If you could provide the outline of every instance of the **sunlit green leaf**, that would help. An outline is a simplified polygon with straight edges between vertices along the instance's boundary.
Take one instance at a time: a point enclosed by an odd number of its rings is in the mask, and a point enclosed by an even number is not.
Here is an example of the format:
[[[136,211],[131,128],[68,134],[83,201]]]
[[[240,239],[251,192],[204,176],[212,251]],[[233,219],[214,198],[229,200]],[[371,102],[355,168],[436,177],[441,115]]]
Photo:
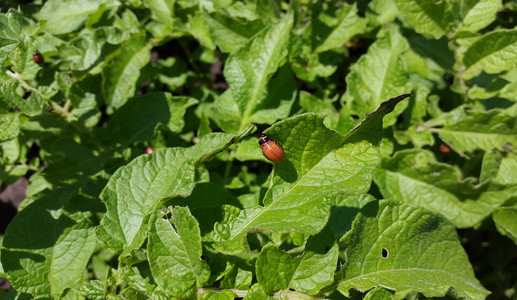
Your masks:
[[[455,24],[455,21],[450,1],[418,0],[395,0],[399,11],[415,29],[418,33],[438,38],[444,35],[449,34]]]
[[[466,51],[463,58],[463,61],[467,69],[463,75],[468,78],[475,76],[482,70],[490,74],[497,73],[514,68],[517,57],[517,30],[513,29],[514,30],[500,30],[491,32],[484,35],[471,45]]]
[[[344,236],[343,241],[347,246],[347,252],[348,262],[346,266],[344,278],[340,280],[338,290],[347,296],[352,288],[364,291],[380,286],[395,291],[394,299],[403,299],[410,291],[417,291],[428,297],[437,297],[444,296],[451,287],[457,295],[471,299],[485,298],[489,293],[476,279],[472,268],[469,263],[468,258],[457,238],[455,228],[446,220],[438,215],[423,209],[404,204],[383,201],[368,203],[360,212],[354,223],[351,231]]]
[[[187,298],[193,295],[195,285],[200,287],[208,280],[210,271],[207,264],[201,258],[202,253],[200,232],[198,222],[190,213],[189,208],[175,207],[172,210],[171,220],[167,220],[160,217],[156,218],[152,221],[148,245],[147,246],[151,270],[159,286],[165,291],[179,298]]]

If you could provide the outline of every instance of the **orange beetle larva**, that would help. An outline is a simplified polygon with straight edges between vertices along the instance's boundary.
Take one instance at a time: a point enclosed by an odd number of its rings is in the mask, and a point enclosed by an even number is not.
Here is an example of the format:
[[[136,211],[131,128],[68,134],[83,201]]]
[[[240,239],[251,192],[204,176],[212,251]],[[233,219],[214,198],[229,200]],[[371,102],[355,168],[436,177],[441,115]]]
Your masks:
[[[271,140],[264,134],[262,134],[259,139],[259,144],[262,150],[264,156],[269,160],[276,163],[279,163],[283,161],[285,157],[285,153],[281,145],[275,141]]]
[[[44,61],[44,59],[41,53],[37,52],[34,52],[33,55],[33,61],[37,64],[42,64]]]

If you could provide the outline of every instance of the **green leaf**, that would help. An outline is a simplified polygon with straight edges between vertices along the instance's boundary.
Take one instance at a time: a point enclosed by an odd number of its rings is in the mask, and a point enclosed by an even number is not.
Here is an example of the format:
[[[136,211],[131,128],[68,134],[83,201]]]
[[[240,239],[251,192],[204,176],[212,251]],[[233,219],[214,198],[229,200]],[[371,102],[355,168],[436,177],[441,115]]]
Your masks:
[[[231,91],[228,89],[222,94],[216,97],[214,102],[209,104],[205,106],[205,114],[219,126],[224,132],[229,133],[238,133],[241,123],[241,114],[238,107],[237,103],[233,97]]]
[[[358,213],[359,209],[369,202],[377,200],[370,194],[364,194],[357,196],[353,196],[341,195],[337,194],[331,198],[332,204],[331,216],[327,225],[330,229],[335,238],[340,238],[347,232],[351,229],[352,223]]]
[[[38,92],[33,90],[28,91],[24,98],[20,94],[18,90],[20,87],[18,80],[22,80],[19,74],[8,71],[5,73],[0,73],[0,141],[4,141],[18,136],[21,124],[20,118],[22,115],[33,116],[40,114],[44,106],[44,101]]]
[[[353,224],[352,230],[343,237],[344,243],[348,245],[347,255],[348,259],[343,279],[339,283],[338,291],[349,297],[349,290],[353,288],[363,292],[375,287],[382,287],[395,291],[394,299],[403,299],[409,292],[416,291],[427,297],[440,297],[445,296],[449,289],[453,288],[456,295],[470,299],[484,299],[489,293],[476,279],[471,265],[457,237],[454,227],[442,217],[423,209],[404,204],[398,204],[386,201],[369,203],[362,209]]]
[[[264,199],[265,206],[242,210],[239,216],[228,223],[216,224],[217,233],[214,238],[219,242],[213,245],[219,250],[226,253],[239,252],[243,250],[242,240],[249,230],[270,230],[276,232],[295,231],[310,235],[319,232],[327,221],[330,211],[329,196],[338,193],[354,195],[366,192],[370,185],[373,172],[379,161],[378,145],[381,136],[374,132],[381,132],[383,116],[392,111],[395,105],[405,97],[385,102],[376,112],[369,115],[365,121],[351,131],[346,138],[326,128],[323,124],[323,116],[314,114],[305,114],[279,122],[265,132],[269,137],[282,145],[286,155],[286,161],[275,165],[274,175],[271,186]]]
[[[174,17],[174,8],[175,0],[144,0],[144,2],[149,8],[153,14],[153,18],[171,28],[173,27]]]
[[[257,258],[256,267],[257,281],[264,289],[266,293],[270,294],[278,290],[287,289],[297,267],[300,262],[300,258],[292,258],[289,254],[279,250],[277,245],[266,245],[261,251]]]
[[[236,294],[231,290],[223,290],[222,292],[210,291],[205,292],[199,295],[198,299],[201,300],[232,300],[236,298]]]
[[[301,91],[299,95],[299,103],[302,108],[307,112],[313,112],[317,113],[326,114],[327,118],[324,120],[324,124],[329,128],[333,129],[337,126],[338,118],[339,118],[335,108],[333,105],[333,101],[320,99],[313,95],[305,91]]]
[[[4,141],[17,137],[19,133],[20,129],[20,122],[19,115],[17,114],[2,114],[4,115],[0,115],[0,141]]]
[[[163,290],[158,286],[157,286],[155,282],[147,260],[147,254],[144,261],[133,265],[125,271],[124,276],[127,281],[129,286],[135,289],[139,294],[144,293],[152,299],[163,300],[167,300],[171,297]]]
[[[209,161],[213,158],[219,153],[225,150],[233,144],[249,134],[255,129],[255,125],[250,125],[243,131],[238,135],[233,135],[221,133],[212,133],[202,136],[197,144],[187,150],[187,154],[193,159],[197,167]]]
[[[103,0],[68,0],[64,1],[60,0],[50,0],[45,2],[45,3],[41,9],[36,15],[38,20],[46,20],[45,26],[45,30],[53,34],[62,34],[69,33],[79,28],[88,19],[89,15],[95,13],[101,5],[109,3],[111,1]]]
[[[183,116],[187,108],[198,103],[198,101],[189,97],[175,97],[168,93],[155,92],[139,97],[132,98],[118,110],[110,121],[111,123],[113,135],[127,143],[133,143],[139,141],[148,141],[153,139],[155,135],[154,132],[156,128],[160,123],[166,126],[172,131],[180,133],[183,128],[185,122]]]
[[[365,19],[359,17],[357,13],[357,8],[355,4],[351,5],[344,3],[337,11],[333,11],[335,18],[331,18],[325,14],[319,16],[320,21],[328,28],[332,28],[330,32],[325,32],[323,36],[319,35],[315,38],[322,41],[316,47],[314,51],[316,53],[327,51],[336,48],[341,47],[354,36],[364,31],[366,23]]]
[[[481,149],[488,152],[494,149],[506,152],[513,152],[517,150],[517,124],[514,117],[505,113],[505,111],[495,109],[487,112],[471,112],[465,117],[458,122],[438,128],[431,128],[432,132],[438,133],[441,139],[447,143],[453,149],[460,154],[465,155],[470,153],[477,149]]]
[[[262,99],[256,103],[252,114],[250,117],[250,121],[257,123],[273,123],[278,120],[286,117],[289,115],[291,108],[296,96],[296,89],[295,80],[292,71],[289,66],[285,63],[271,79],[267,85],[266,89],[268,94]]]
[[[312,294],[316,293],[323,287],[332,283],[336,266],[338,255],[338,248],[332,237],[328,240],[330,231],[326,231],[325,234],[321,234],[308,240],[305,252],[302,256],[294,257],[278,249],[277,245],[269,245],[265,246],[257,257],[256,266],[257,281],[268,294],[280,290],[289,288],[306,293]]]
[[[264,24],[259,20],[250,22],[237,18],[232,18],[224,14],[217,12],[211,14],[205,13],[205,19],[210,31],[210,34],[216,45],[220,48],[222,52],[228,53],[232,53],[242,46],[247,43],[249,39],[263,28]]]
[[[17,10],[11,9],[5,14],[0,14],[0,66],[3,66],[4,62],[8,59],[10,54],[18,48],[24,46],[29,33],[28,27],[30,29],[33,22]]]
[[[190,195],[194,187],[195,169],[211,159],[220,152],[226,149],[241,137],[219,133],[212,133],[202,137],[196,145],[190,148],[169,148],[149,154],[139,156],[128,164],[120,168],[115,172],[102,192],[100,197],[107,207],[107,212],[104,216],[97,231],[97,236],[109,248],[125,254],[138,247],[144,242],[147,232],[149,217],[158,210],[163,201],[167,198],[180,197],[186,197]],[[250,126],[241,136],[247,135],[253,127]],[[133,188],[138,185],[138,189]]]
[[[463,30],[467,30],[472,32],[476,32],[490,24],[496,19],[496,15],[498,11],[502,8],[502,0],[470,0],[460,2],[460,8],[462,16],[462,21],[460,27]]]
[[[517,191],[516,187],[509,188],[494,184],[475,185],[471,178],[461,181],[462,175],[458,168],[447,164],[437,162],[432,152],[426,150],[408,149],[396,153],[392,158],[383,160],[382,167],[376,170],[374,179],[384,197],[418,205],[441,214],[458,227],[463,228],[469,227],[478,223],[488,216],[493,210],[502,204],[508,199],[516,195]]]
[[[91,180],[90,176],[94,175],[101,171],[107,158],[106,154],[99,155],[97,152],[81,144],[70,138],[61,138],[63,139],[45,140],[41,142],[42,153],[48,166],[42,174],[47,181],[57,184],[63,185],[81,182],[82,183]]]
[[[369,47],[368,52],[364,55],[352,66],[351,71],[346,77],[347,89],[341,100],[349,106],[351,114],[356,114],[362,117],[376,108],[386,99],[407,92],[408,88],[407,82],[408,80],[406,67],[402,59],[401,54],[408,49],[407,41],[395,30],[390,30],[386,36],[378,40]],[[385,126],[394,124],[398,115],[405,109],[406,103],[397,108],[396,112],[385,120]]]
[[[94,250],[96,242],[93,224],[89,221],[89,213],[83,212],[71,206],[74,196],[72,191],[65,189],[60,189],[34,202],[18,213],[7,228],[1,251],[1,258],[3,267],[8,279],[17,291],[31,294],[38,297],[49,297],[58,298],[64,290],[77,283],[83,278],[83,274],[89,259]]]
[[[517,244],[517,207],[513,206],[514,207],[503,207],[496,209],[493,213],[493,219],[497,227],[503,231],[513,242]]]
[[[212,40],[204,13],[197,11],[194,16],[189,18],[188,27],[189,31],[205,49],[206,53],[212,52],[216,47],[213,40]],[[207,63],[211,63],[214,58],[205,60]],[[205,59],[200,56],[200,60],[202,61]]]
[[[267,122],[271,122],[278,119],[285,118],[289,112],[292,99],[286,99],[282,101],[275,99],[265,100],[269,92],[268,84],[271,77],[277,70],[287,55],[287,45],[293,22],[293,14],[289,13],[277,23],[269,26],[259,33],[251,40],[235,52],[231,54],[226,63],[224,70],[224,75],[229,85],[229,87],[241,114],[240,131],[251,122],[266,122],[258,117],[253,118],[254,113],[260,113],[262,108],[263,114],[267,114],[268,118]],[[278,86],[284,94],[286,90],[284,86]],[[291,95],[294,93],[294,85],[293,89],[287,88]],[[280,81],[286,80],[285,75],[280,77]]]
[[[422,35],[412,34],[407,37],[411,49],[422,57],[435,63],[440,67],[435,72],[439,74],[434,76],[430,80],[440,82],[445,69],[445,71],[455,72],[455,68],[456,60],[454,52],[449,47],[448,41],[445,37],[438,40],[425,38]],[[403,61],[407,61],[408,70],[413,74],[415,66],[413,62],[405,56]],[[424,77],[429,77],[423,74]],[[408,52],[411,54],[412,51]]]
[[[357,195],[365,192],[369,189],[373,172],[379,161],[378,146],[382,137],[382,118],[393,110],[398,102],[410,95],[403,95],[383,102],[376,111],[368,115],[364,121],[353,129],[344,137],[330,130],[323,125],[323,116],[315,114],[305,114],[279,122],[265,132],[274,140],[281,144],[286,154],[286,161],[275,165],[273,180],[263,202],[266,206],[242,210],[239,215],[226,222],[216,223],[214,238],[217,242],[213,246],[225,253],[234,253],[244,250],[242,240],[248,231],[261,229],[276,232],[294,231],[312,235],[320,231],[327,221],[330,211],[329,197],[336,194]]]
[[[514,171],[517,170],[517,156],[514,154],[508,153],[508,155],[502,158],[494,180],[504,185],[508,185],[517,184],[517,173]]]
[[[366,12],[366,16],[369,25],[373,25],[377,26],[386,24],[395,20],[399,13],[396,5],[395,4],[394,0],[372,0],[368,5],[368,9]]]
[[[386,299],[387,300],[393,299],[394,292],[390,290],[385,289],[381,287],[375,287],[367,292],[363,299],[366,300],[382,300]]]
[[[257,147],[258,141],[256,137],[250,137],[242,140],[238,145],[238,147],[235,153],[235,158],[241,161],[260,160],[265,162],[269,162],[264,156],[260,148],[261,147]]]
[[[103,76],[104,80],[103,84],[103,88],[106,104],[115,108],[122,106],[127,100],[135,94],[136,86],[135,86],[140,74],[140,70],[149,62],[151,45],[148,41],[143,33],[136,35],[121,45],[121,52],[108,67],[104,68]]]
[[[69,42],[64,44],[59,47],[59,54],[62,59],[60,66],[61,70],[77,70],[81,71],[90,68],[99,58],[106,39],[100,36],[100,31],[93,32],[89,31],[83,31],[80,35],[73,39]]]
[[[97,230],[97,236],[109,248],[117,252],[128,253],[142,244],[146,237],[149,217],[158,209],[163,197],[188,196],[194,187],[194,166],[192,160],[185,155],[185,151],[180,148],[169,148],[161,151],[157,151],[148,155],[141,155],[115,172],[100,195],[101,199],[107,206],[107,212],[104,216]]]
[[[451,32],[455,24],[455,19],[452,11],[451,2],[447,1],[421,0],[395,0],[398,10],[415,30],[417,32],[425,36],[430,36],[436,39]]]
[[[171,220],[167,220],[157,217],[152,223],[147,247],[150,267],[156,282],[163,290],[178,298],[188,298],[192,296],[195,290],[195,286],[201,287],[208,279],[210,275],[210,269],[207,263],[201,259],[202,253],[200,231],[198,222],[190,213],[189,208],[176,206],[172,210]]]
[[[301,257],[294,273],[290,281],[289,286],[297,291],[310,294],[314,294],[318,292],[324,287],[330,285],[333,281],[337,263],[339,250],[331,231],[324,229],[322,232],[309,238],[305,247],[305,251]]]
[[[23,114],[29,116],[34,116],[39,115],[42,111],[45,103],[37,90],[28,90],[24,98],[17,90],[20,86],[19,80],[22,80],[18,74],[8,71],[6,72],[9,76],[4,73],[0,73],[0,113],[4,114],[8,113],[16,115]]]
[[[275,298],[268,295],[261,286],[257,283],[258,284],[255,284],[249,289],[247,295],[243,298],[246,300],[270,300],[275,299]]]
[[[517,58],[517,29],[511,30],[500,30],[487,33],[470,45],[465,52],[463,58],[463,62],[466,68],[467,68],[463,74],[466,79],[472,78],[481,72],[482,70],[490,74],[498,73],[515,68],[515,62]]]
[[[214,183],[198,183],[193,190],[191,195],[184,199],[174,199],[171,204],[172,205],[188,206],[193,216],[198,220],[202,236],[208,233],[213,229],[213,224],[216,222],[221,222],[224,217],[225,206],[232,206],[242,208],[242,206],[235,197],[226,189],[222,186]]]

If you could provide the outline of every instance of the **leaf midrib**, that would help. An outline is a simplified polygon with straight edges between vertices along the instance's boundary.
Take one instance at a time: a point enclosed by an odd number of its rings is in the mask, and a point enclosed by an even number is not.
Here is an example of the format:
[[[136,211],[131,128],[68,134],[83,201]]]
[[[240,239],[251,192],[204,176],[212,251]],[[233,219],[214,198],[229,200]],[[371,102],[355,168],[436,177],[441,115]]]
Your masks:
[[[290,194],[291,191],[298,187],[300,182],[309,174],[310,174],[315,167],[321,162],[321,160],[332,152],[337,150],[341,148],[335,148],[330,151],[316,164],[297,181],[295,185],[294,185],[276,201],[265,207],[260,207],[263,209],[252,218],[234,234],[231,234],[229,240],[233,240],[237,237],[240,236],[242,231],[249,228],[249,224],[251,224],[259,217],[264,213],[270,210],[276,203],[280,203],[283,198]],[[345,181],[355,176],[363,170],[366,164],[363,164],[363,167],[359,169],[348,177],[342,180],[341,182]],[[302,203],[303,206],[309,202],[309,201]]]
[[[273,49],[269,52],[270,54],[264,67],[261,73],[257,84],[254,85],[251,95],[250,100],[247,105],[243,115],[239,131],[243,130],[242,126],[247,126],[250,113],[252,109],[258,101],[258,96],[259,91],[265,88],[264,80],[269,76],[266,75],[274,72],[267,72],[270,68],[270,64],[273,58],[277,56],[278,50],[282,48],[281,46],[287,42],[283,40],[286,30],[286,26],[290,27],[289,24],[281,24],[283,25],[279,31],[278,38]],[[264,38],[267,36],[272,27],[266,29]],[[278,69],[278,65],[274,70]],[[250,46],[254,45],[252,42]],[[288,19],[286,21],[290,23]]]

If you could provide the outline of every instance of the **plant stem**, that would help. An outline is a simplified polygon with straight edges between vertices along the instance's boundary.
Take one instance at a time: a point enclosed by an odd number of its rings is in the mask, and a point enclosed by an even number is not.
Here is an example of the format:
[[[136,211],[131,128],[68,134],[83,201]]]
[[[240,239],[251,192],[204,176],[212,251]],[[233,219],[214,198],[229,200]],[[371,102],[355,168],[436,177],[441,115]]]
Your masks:
[[[65,108],[62,107],[53,101],[47,96],[40,91],[38,89],[31,86],[21,78],[20,74],[8,70],[7,69],[6,74],[13,79],[19,82],[20,85],[27,90],[37,94],[43,99],[45,100],[50,107],[52,107],[53,111],[59,115],[66,118],[74,118],[76,117],[72,114],[68,112],[69,105]],[[67,103],[69,103],[69,100],[67,100]]]

